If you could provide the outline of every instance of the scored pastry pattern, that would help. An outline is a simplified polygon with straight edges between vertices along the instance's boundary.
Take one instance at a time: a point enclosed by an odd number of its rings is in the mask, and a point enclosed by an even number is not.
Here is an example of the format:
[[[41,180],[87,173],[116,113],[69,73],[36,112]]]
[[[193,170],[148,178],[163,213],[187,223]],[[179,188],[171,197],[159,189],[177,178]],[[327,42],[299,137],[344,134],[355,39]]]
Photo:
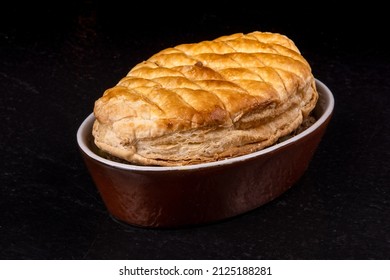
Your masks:
[[[234,127],[241,130],[252,126],[261,119],[267,119],[290,109],[295,104],[303,117],[307,116],[313,108],[317,97],[311,69],[292,40],[281,34],[258,31],[246,34],[239,33],[220,37],[214,40],[190,44],[183,44],[162,50],[134,67],[113,87],[105,91],[102,97],[96,101],[94,111],[101,129],[98,133],[98,124],[94,129],[95,136],[109,139],[113,154],[122,155],[116,148],[127,148],[126,158],[132,158],[137,149],[136,142],[141,140],[164,136],[170,133],[205,127]],[[106,147],[101,138],[100,145]],[[263,116],[260,110],[264,110]]]

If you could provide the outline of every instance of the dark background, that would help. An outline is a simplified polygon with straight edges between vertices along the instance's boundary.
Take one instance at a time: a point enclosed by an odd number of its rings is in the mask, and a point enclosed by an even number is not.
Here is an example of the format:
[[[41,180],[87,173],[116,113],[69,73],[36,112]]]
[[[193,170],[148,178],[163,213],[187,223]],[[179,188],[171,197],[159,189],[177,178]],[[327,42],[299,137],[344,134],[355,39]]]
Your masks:
[[[14,2],[0,11],[0,156],[0,259],[389,259],[390,245],[390,78],[390,64],[386,9],[373,4],[341,8],[337,4],[325,3],[313,5],[256,3],[240,1],[230,6],[226,3],[210,7],[210,3],[190,2],[176,5],[111,1],[84,1],[53,2],[49,4]],[[335,98],[335,112],[324,137],[306,173],[294,187],[275,200],[253,211],[225,221],[182,229],[145,229],[118,224],[109,216],[83,163],[76,143],[76,132],[82,121],[92,112],[94,101],[128,72],[132,66],[163,48],[208,39],[237,32],[247,33],[255,30],[282,33],[293,39],[311,65],[314,75],[331,89]]]

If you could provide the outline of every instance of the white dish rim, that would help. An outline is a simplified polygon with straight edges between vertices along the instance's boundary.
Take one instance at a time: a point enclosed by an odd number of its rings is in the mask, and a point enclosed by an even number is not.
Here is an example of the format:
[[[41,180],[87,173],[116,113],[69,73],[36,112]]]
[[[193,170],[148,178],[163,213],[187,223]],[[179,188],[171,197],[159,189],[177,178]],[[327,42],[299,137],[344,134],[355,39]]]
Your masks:
[[[324,83],[317,79],[315,79],[316,84],[320,97],[321,104],[316,106],[324,106],[324,111],[314,124],[302,132],[284,141],[258,151],[248,154],[218,161],[181,166],[142,166],[116,162],[104,158],[98,155],[89,148],[88,143],[88,139],[94,119],[95,119],[93,112],[83,121],[77,131],[77,141],[80,149],[89,157],[97,161],[115,168],[132,171],[150,171],[154,172],[165,171],[172,171],[195,170],[207,168],[224,166],[248,160],[277,150],[301,139],[310,134],[321,126],[329,117],[332,113],[334,108],[334,97],[331,91]]]

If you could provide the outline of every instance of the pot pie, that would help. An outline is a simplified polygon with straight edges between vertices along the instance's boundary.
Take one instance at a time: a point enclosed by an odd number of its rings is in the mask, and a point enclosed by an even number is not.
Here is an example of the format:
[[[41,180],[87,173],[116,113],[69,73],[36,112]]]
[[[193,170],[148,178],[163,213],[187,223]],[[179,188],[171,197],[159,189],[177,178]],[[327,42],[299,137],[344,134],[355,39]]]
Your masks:
[[[137,165],[176,166],[195,164],[221,160],[254,152],[279,142],[298,130],[312,118],[311,113],[318,101],[318,94],[310,65],[300,52],[293,41],[283,34],[257,31],[245,34],[238,33],[196,43],[182,44],[162,50],[136,65],[114,86],[107,89],[94,105],[95,120],[92,131],[95,145],[109,158]]]

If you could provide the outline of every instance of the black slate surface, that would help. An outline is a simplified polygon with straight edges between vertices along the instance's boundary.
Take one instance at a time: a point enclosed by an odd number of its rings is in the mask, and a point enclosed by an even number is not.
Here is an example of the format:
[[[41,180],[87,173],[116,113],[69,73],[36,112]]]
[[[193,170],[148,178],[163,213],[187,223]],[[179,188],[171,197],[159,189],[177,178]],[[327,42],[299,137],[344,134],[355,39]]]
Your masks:
[[[210,7],[199,4],[195,7],[182,5],[175,8],[162,5],[142,4],[125,6],[120,2],[111,1],[106,3],[83,0],[40,5],[36,3],[10,3],[11,7],[1,10],[0,55],[0,259],[389,259],[390,245],[390,71],[385,10],[377,6],[365,6],[358,10],[330,6],[308,7],[304,10],[277,5],[254,7],[244,1],[238,6]],[[182,229],[145,229],[123,225],[110,218],[81,159],[76,142],[76,132],[83,119],[92,112],[94,102],[106,88],[112,86],[135,64],[163,48],[181,43],[194,42],[236,32],[250,32],[256,30],[284,33],[294,40],[312,66],[314,75],[331,89],[335,97],[334,116],[306,173],[294,187],[277,199],[258,209],[225,221]]]

